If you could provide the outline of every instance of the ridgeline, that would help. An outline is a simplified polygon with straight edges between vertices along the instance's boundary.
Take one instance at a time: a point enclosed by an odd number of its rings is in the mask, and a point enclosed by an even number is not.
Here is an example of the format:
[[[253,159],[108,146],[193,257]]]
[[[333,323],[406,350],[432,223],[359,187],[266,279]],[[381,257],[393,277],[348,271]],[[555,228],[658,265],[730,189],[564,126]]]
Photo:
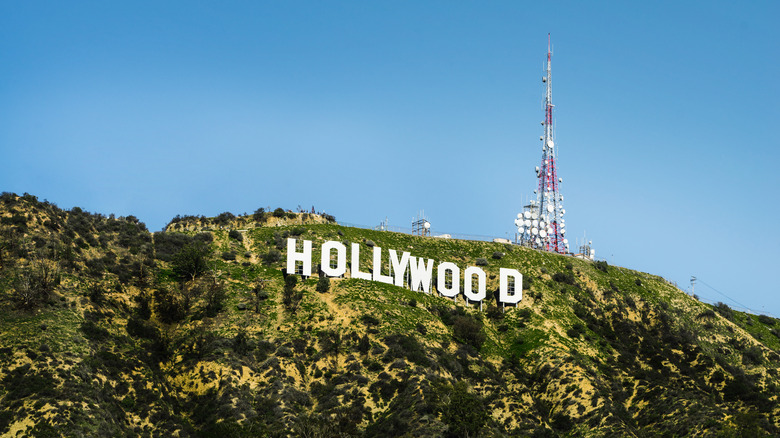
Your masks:
[[[0,436],[181,436],[365,437],[428,436],[476,437],[533,436],[773,436],[780,434],[779,321],[697,301],[656,275],[507,244],[430,238],[339,226],[332,216],[260,210],[245,216],[176,217],[163,232],[150,233],[136,217],[103,216],[76,208],[66,211],[28,195],[0,195]],[[361,271],[371,271],[370,248],[377,246],[465,266],[480,266],[487,274],[487,291],[497,291],[499,267],[514,268],[523,274],[523,300],[503,313],[489,293],[481,308],[456,300],[362,279],[284,276],[287,237],[314,241],[316,265],[319,245],[328,240],[361,244]]]

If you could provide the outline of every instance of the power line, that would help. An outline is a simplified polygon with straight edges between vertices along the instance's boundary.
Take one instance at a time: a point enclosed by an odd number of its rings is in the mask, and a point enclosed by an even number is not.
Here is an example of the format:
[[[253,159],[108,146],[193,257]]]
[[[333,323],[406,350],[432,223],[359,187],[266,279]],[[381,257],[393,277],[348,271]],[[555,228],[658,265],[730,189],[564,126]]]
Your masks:
[[[727,295],[724,293],[716,289],[700,279],[697,279],[700,283],[708,287],[719,294],[735,303],[743,308],[751,310],[746,306],[744,304],[740,303]]]

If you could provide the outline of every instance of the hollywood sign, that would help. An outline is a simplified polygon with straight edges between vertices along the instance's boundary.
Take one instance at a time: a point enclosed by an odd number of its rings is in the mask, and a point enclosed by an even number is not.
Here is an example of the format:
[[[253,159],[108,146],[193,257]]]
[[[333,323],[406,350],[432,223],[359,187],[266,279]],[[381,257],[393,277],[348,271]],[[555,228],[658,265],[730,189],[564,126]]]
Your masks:
[[[386,256],[389,261],[390,275],[382,274],[383,250],[377,246],[373,246],[373,272],[360,272],[360,244],[351,243],[350,254],[350,269],[351,277],[403,287],[407,286],[412,290],[430,293],[433,274],[434,260],[415,257],[408,252],[402,252],[399,259],[397,250],[389,249]],[[343,243],[335,241],[325,241],[321,247],[321,260],[320,267],[321,273],[328,277],[341,277],[347,272],[347,248]],[[286,273],[291,274],[299,273],[306,276],[312,276],[312,240],[302,240],[302,251],[297,249],[297,239],[287,238],[287,256]],[[449,262],[442,262],[437,265],[436,291],[446,297],[455,298],[460,295],[461,273],[460,269],[456,264]],[[522,300],[522,274],[515,269],[500,268],[498,301],[505,304],[515,304]],[[486,273],[480,267],[468,266],[463,271],[463,296],[470,301],[481,303],[486,297]],[[296,270],[296,265],[300,261],[302,265],[302,270]],[[473,285],[476,278],[476,291]],[[331,259],[335,253],[335,260]]]

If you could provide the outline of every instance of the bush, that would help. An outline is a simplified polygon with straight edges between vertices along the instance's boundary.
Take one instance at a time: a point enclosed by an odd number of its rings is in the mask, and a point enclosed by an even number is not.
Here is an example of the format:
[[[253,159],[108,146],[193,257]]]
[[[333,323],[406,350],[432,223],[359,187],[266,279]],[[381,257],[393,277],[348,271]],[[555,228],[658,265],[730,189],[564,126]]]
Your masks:
[[[585,327],[580,323],[575,323],[571,328],[567,330],[567,335],[571,338],[579,338],[581,334],[585,333]]]
[[[316,291],[320,293],[326,293],[329,291],[330,287],[330,279],[325,275],[321,275],[317,283],[316,287]]]
[[[280,251],[276,249],[271,249],[268,253],[264,254],[262,258],[265,264],[270,265],[278,262],[282,259],[282,255]]]
[[[492,256],[493,259],[500,260],[504,255],[504,253],[497,251],[495,251]]]
[[[553,280],[557,282],[562,283],[573,285],[576,283],[575,278],[572,272],[558,272],[553,275]]]
[[[486,336],[482,322],[475,318],[467,315],[459,316],[454,319],[453,330],[453,337],[461,342],[471,346],[478,350],[481,348],[486,338]]]
[[[236,260],[237,252],[232,250],[230,251],[224,251],[222,254],[222,259],[226,261],[234,261]]]
[[[733,310],[726,304],[721,302],[717,302],[714,308],[714,310],[721,314],[722,316],[730,321],[733,321]]]
[[[487,259],[483,258],[477,258],[476,261],[476,265],[479,266],[487,266],[488,264],[488,263]]]
[[[594,264],[596,268],[597,269],[602,271],[606,273],[608,270],[609,265],[608,264],[606,261],[596,261]]]
[[[214,218],[214,223],[218,225],[227,225],[236,218],[235,215],[229,212],[224,212]]]
[[[278,208],[276,208],[273,212],[273,216],[279,218],[281,218],[285,216],[285,210],[280,207]]]
[[[256,210],[253,215],[253,219],[257,222],[265,222],[267,219],[265,210],[261,207]]]
[[[243,240],[243,236],[239,231],[235,230],[230,230],[228,236],[230,238],[235,240],[239,242],[242,242]]]
[[[760,315],[758,315],[758,321],[762,323],[763,324],[770,326],[774,326],[777,320],[773,318],[763,314]]]

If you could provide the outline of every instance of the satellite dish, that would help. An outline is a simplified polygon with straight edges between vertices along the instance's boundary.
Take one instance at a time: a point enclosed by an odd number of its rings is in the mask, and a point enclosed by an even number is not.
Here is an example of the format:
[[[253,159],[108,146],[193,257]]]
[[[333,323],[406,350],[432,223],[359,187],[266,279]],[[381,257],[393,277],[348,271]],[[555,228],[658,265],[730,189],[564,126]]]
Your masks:
[[[538,219],[538,214],[535,212],[533,212],[532,215],[532,219]]]
[[[539,230],[538,229],[534,227],[535,228],[532,228],[531,232],[533,235],[537,235],[539,234]]]
[[[522,223],[523,222],[519,219],[515,219],[514,222],[514,223],[516,226],[520,226]]]
[[[542,78],[543,82],[546,82],[547,78],[545,77]]]
[[[535,219],[532,222],[533,227],[535,228],[539,225],[539,221]]]
[[[524,222],[524,226],[529,227],[532,225],[532,221],[530,219],[526,219]]]
[[[523,215],[522,213],[518,213],[517,216],[518,219],[520,219],[524,216]]]
[[[565,245],[569,246],[568,245],[568,241],[567,239],[563,239],[564,246]]]
[[[539,166],[537,166],[536,165],[535,170],[538,174],[540,171],[540,170]]]
[[[551,213],[554,211],[554,206],[552,204],[548,204],[547,206],[547,210],[550,214]]]
[[[554,142],[552,140],[548,140],[547,145],[551,150],[554,146]]]
[[[425,229],[430,229],[431,225],[430,223],[426,221],[423,226],[424,226]]]
[[[543,121],[541,121],[541,125],[544,125],[546,123]]]
[[[547,236],[547,232],[545,230],[541,230],[540,229],[539,234],[542,238],[545,238]]]
[[[527,211],[523,213],[523,216],[527,219],[531,217],[531,213]]]
[[[562,183],[562,178],[559,177],[558,182],[561,183]]]
[[[524,229],[523,227],[518,227],[518,229],[517,229],[519,234],[523,234],[525,230]]]
[[[560,232],[562,233],[560,234],[564,234],[566,233],[566,229],[565,228],[561,228]]]
[[[544,137],[542,136],[540,136],[540,141],[543,141],[544,139]]]
[[[565,214],[565,209],[561,209],[561,213],[562,215]]]

